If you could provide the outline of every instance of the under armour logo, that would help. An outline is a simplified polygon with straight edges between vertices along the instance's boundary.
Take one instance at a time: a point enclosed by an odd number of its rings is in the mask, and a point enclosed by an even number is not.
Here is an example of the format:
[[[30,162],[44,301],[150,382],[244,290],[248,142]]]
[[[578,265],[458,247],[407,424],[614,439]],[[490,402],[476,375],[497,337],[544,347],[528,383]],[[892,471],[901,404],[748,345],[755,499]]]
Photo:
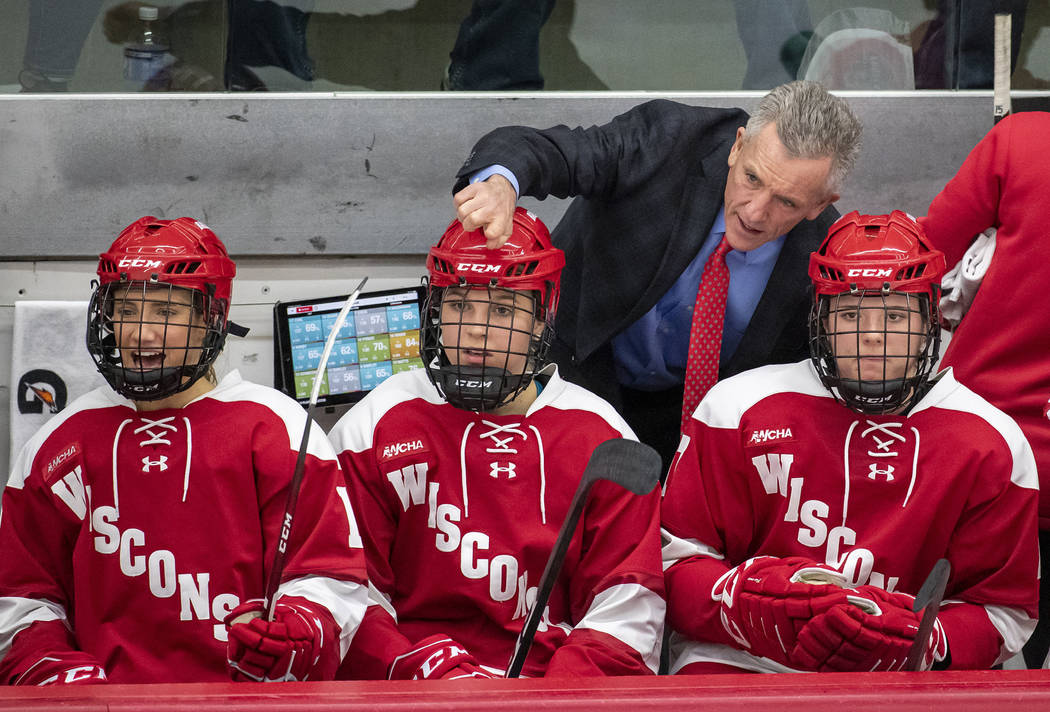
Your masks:
[[[869,472],[867,476],[870,479],[876,481],[880,475],[885,477],[886,481],[889,482],[894,480],[893,472],[895,468],[893,465],[889,464],[883,470],[878,468],[877,464],[873,463],[869,465]]]
[[[142,463],[143,465],[142,470],[145,474],[151,472],[151,467],[159,467],[161,472],[162,472],[168,469],[167,461],[168,457],[165,455],[160,455],[157,460],[150,460],[148,456],[142,457]]]
[[[516,465],[512,462],[502,466],[497,462],[492,462],[490,465],[490,476],[496,479],[498,479],[501,473],[506,474],[509,480],[516,477],[515,471]]]

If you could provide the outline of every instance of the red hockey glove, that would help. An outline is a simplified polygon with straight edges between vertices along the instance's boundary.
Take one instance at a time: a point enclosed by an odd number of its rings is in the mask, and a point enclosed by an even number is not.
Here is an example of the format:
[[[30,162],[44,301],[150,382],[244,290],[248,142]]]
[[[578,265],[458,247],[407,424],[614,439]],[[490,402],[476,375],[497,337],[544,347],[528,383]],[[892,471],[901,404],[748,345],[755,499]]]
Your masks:
[[[849,603],[840,605],[816,617],[803,628],[791,657],[796,668],[813,671],[867,671],[903,669],[910,649],[918,629],[921,616],[911,610],[914,598],[907,594],[887,592],[874,586],[861,586]],[[938,619],[931,633],[920,668],[927,671],[937,660],[943,660],[947,654],[947,639]]]
[[[388,676],[389,680],[450,679],[457,679],[469,677],[479,677],[488,678],[495,677],[479,667],[476,659],[464,648],[447,636],[437,634],[420,641],[414,649],[396,658],[390,666]]]
[[[93,656],[81,651],[69,651],[65,652],[49,654],[34,664],[18,677],[13,684],[24,686],[40,686],[56,684],[71,685],[100,684],[108,682],[105,671]]]
[[[727,632],[747,652],[786,664],[797,639],[797,635],[811,618],[845,601],[851,590],[845,588],[846,581],[839,572],[801,557],[776,558],[767,556],[753,558],[734,568],[716,582],[713,597],[721,602],[720,618]]]
[[[228,662],[231,678],[237,681],[251,680],[260,682],[318,680],[332,680],[340,661],[338,627],[327,609],[304,598],[284,595],[277,603],[273,621],[266,621],[264,602],[258,599],[248,601],[236,607],[224,620],[229,632],[228,649]],[[245,622],[234,622],[239,616],[253,613],[262,614]]]

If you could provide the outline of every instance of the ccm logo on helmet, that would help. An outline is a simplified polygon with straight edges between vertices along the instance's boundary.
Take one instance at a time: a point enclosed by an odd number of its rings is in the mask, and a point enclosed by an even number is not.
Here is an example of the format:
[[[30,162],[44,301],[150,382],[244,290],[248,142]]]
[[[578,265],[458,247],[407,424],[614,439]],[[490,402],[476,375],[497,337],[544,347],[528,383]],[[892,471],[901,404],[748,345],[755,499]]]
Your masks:
[[[463,271],[481,273],[481,274],[496,273],[500,272],[500,266],[480,263],[458,263],[456,267],[457,271]]]
[[[152,260],[135,257],[137,258],[122,257],[118,263],[118,267],[133,267],[154,268],[161,267],[162,263],[157,260]]]
[[[852,277],[892,277],[893,273],[893,269],[865,268],[852,268],[847,271],[847,276]]]
[[[456,378],[454,384],[456,387],[473,389],[480,388],[488,389],[494,387],[494,381],[490,380]]]

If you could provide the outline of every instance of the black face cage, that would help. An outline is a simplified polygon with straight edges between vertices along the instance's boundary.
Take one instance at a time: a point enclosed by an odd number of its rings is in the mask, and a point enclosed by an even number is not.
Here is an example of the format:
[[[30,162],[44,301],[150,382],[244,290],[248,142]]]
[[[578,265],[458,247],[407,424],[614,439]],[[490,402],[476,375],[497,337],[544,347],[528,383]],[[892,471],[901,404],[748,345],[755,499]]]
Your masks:
[[[836,295],[821,295],[810,312],[810,347],[811,359],[822,382],[838,401],[855,411],[867,414],[884,414],[906,411],[925,394],[925,385],[933,374],[939,352],[940,330],[936,314],[931,316],[930,295],[872,290],[859,290]],[[880,302],[871,306],[870,299],[857,305],[858,321],[845,327],[839,319],[839,332],[832,332],[829,316],[834,300],[846,295],[864,298],[878,298]],[[922,326],[916,332],[904,325],[895,328],[886,311],[920,315]],[[882,378],[863,378],[861,356],[882,358]],[[881,352],[862,349],[862,337],[868,334],[879,334],[882,340]],[[880,327],[864,329],[864,312],[883,311]],[[886,303],[887,294],[900,294],[907,297],[906,307],[889,307]],[[838,365],[846,359],[854,359],[857,378],[847,377]],[[904,377],[890,377],[887,371],[892,363],[898,368],[908,359]],[[837,341],[841,353],[836,357],[831,344]],[[890,345],[900,343],[903,337],[904,349]]]
[[[119,281],[97,286],[89,305],[86,340],[89,351],[99,371],[115,391],[131,400],[142,401],[158,400],[185,390],[206,375],[223,347],[226,335],[225,317],[227,305],[213,296],[194,289],[183,288],[161,282]],[[170,315],[191,306],[192,315],[189,321],[172,319]],[[131,363],[125,363],[118,339],[118,334]],[[182,300],[172,298],[179,293],[186,297]]]
[[[465,287],[429,287],[425,303],[421,340],[422,357],[430,380],[449,403],[459,408],[476,412],[491,411],[510,402],[529,386],[535,376],[546,364],[553,337],[553,316],[548,306],[554,285],[549,285],[543,292],[542,304],[539,292],[494,287],[469,289]],[[528,297],[529,305],[526,309],[513,301],[515,294]],[[546,315],[540,335],[535,335],[541,314]],[[515,343],[526,345],[516,349]]]

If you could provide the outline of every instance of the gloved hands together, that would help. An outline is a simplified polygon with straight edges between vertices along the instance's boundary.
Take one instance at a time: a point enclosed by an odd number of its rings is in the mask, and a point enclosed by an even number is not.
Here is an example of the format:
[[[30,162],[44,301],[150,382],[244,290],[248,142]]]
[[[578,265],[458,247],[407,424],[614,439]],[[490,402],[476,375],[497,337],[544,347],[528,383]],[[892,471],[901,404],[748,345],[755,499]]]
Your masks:
[[[757,656],[765,657],[789,666],[798,635],[811,619],[839,604],[845,603],[850,590],[844,588],[846,581],[839,572],[801,557],[785,557],[760,556],[748,560],[728,572],[717,581],[712,592],[713,599],[720,601],[720,617],[725,630],[741,648]]]
[[[911,611],[915,597],[901,593],[890,593],[872,585],[858,586],[849,603],[836,606],[814,617],[801,631],[792,657],[796,668],[813,671],[855,671],[902,670],[918,630],[922,614]],[[929,670],[936,661],[945,660],[948,651],[947,640],[939,620],[935,624],[921,660],[920,669]]]

